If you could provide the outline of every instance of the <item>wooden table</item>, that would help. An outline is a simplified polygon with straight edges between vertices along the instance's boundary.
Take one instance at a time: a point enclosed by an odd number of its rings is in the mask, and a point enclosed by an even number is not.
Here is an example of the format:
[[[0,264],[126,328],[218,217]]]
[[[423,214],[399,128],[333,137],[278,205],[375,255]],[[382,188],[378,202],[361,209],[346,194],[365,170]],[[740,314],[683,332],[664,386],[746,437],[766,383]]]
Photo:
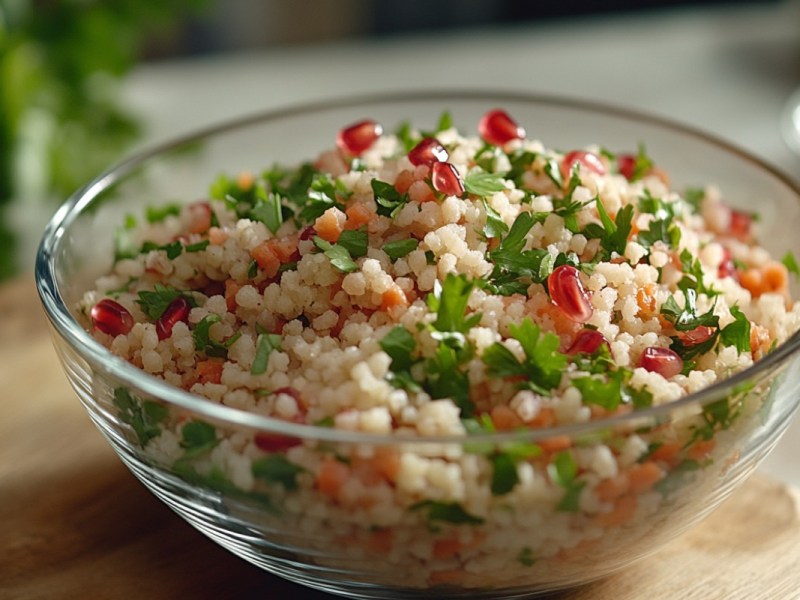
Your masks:
[[[162,599],[246,598],[330,600],[331,596],[302,588],[267,574],[229,554],[186,524],[136,481],[97,432],[68,385],[55,357],[32,281],[24,279],[0,286],[0,377],[7,391],[0,403],[0,598],[19,600],[46,598],[135,598]],[[639,598],[697,600],[795,600],[800,597],[800,493],[757,475],[702,524],[653,556],[597,584],[553,596],[561,600],[634,600]]]

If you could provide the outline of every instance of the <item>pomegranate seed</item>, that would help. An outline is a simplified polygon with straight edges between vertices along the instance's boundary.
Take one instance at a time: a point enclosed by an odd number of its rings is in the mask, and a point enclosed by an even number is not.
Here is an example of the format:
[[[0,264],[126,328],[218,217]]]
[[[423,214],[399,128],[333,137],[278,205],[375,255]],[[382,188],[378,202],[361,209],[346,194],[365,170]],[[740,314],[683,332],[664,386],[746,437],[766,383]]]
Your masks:
[[[432,165],[432,174],[431,176],[433,188],[437,191],[446,195],[455,196],[461,196],[465,190],[463,182],[458,172],[454,166],[447,162],[437,162]]]
[[[635,173],[636,157],[630,154],[625,154],[617,156],[617,162],[619,173],[623,175],[629,182],[634,177]]]
[[[337,145],[341,151],[350,156],[359,156],[366,150],[382,135],[383,129],[380,124],[372,120],[364,120],[349,126],[339,131],[336,141]]]
[[[752,224],[752,216],[745,212],[734,209],[730,209],[730,220],[729,231],[731,235],[743,241],[747,241],[750,237]]]
[[[607,340],[602,334],[595,330],[589,329],[583,329],[577,333],[573,342],[566,352],[566,354],[573,355],[582,353],[589,354],[593,354],[599,350],[603,344],[610,352],[611,348]]]
[[[593,309],[588,296],[582,285],[578,270],[570,265],[560,265],[549,275],[547,282],[551,300],[570,320],[580,323],[585,323],[590,319],[593,313]]]
[[[685,347],[692,347],[703,343],[710,339],[714,334],[714,329],[707,326],[699,326],[694,329],[683,332],[679,332],[679,336]]]
[[[668,348],[650,346],[644,350],[640,359],[640,366],[648,371],[657,373],[667,379],[669,379],[682,372],[683,366],[683,361],[676,352]]]
[[[487,143],[499,146],[501,146],[512,140],[524,138],[526,134],[525,130],[520,126],[504,111],[500,109],[496,109],[485,113],[478,123],[478,130],[480,135]]]
[[[259,449],[266,452],[277,452],[284,451],[301,444],[302,440],[298,437],[269,432],[258,432],[254,438],[254,442]],[[299,392],[295,388],[289,387],[282,387],[274,390],[273,395],[286,394],[292,396],[295,400],[300,410],[294,417],[290,419],[290,422],[300,424],[306,424],[305,407]]]
[[[189,313],[191,308],[186,298],[180,295],[171,302],[156,323],[156,330],[159,341],[171,337],[173,326],[179,321],[188,322]]]
[[[408,153],[408,157],[411,163],[416,166],[425,165],[431,165],[436,162],[444,162],[448,160],[449,156],[448,152],[436,138],[425,138],[420,142]]]
[[[210,229],[212,222],[212,210],[210,204],[205,201],[198,201],[187,206],[189,221],[188,232],[198,234],[206,232]]]
[[[132,328],[134,324],[134,319],[128,310],[116,301],[105,297],[92,307],[90,314],[91,319],[94,327],[99,330],[109,335],[115,336],[127,334]]]
[[[721,278],[736,276],[737,272],[736,267],[729,249],[723,247],[723,258],[718,267],[718,277]]]
[[[599,175],[604,175],[606,172],[606,168],[601,159],[596,154],[589,152],[580,150],[576,150],[566,154],[562,160],[561,169],[561,174],[565,180],[570,178],[573,167],[576,163],[580,164],[581,168]]]

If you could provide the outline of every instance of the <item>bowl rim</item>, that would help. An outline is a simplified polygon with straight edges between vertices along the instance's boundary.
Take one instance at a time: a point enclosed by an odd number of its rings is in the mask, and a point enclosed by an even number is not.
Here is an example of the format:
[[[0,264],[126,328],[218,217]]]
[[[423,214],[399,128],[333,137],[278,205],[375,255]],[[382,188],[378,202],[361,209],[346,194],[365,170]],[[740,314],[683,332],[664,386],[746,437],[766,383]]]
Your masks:
[[[113,377],[132,389],[217,423],[300,438],[331,442],[361,443],[378,445],[432,443],[462,443],[466,440],[498,443],[523,440],[533,442],[562,435],[579,437],[594,432],[636,425],[647,419],[659,420],[675,410],[694,404],[707,405],[777,367],[800,349],[800,331],[796,332],[764,358],[755,361],[753,365],[711,385],[667,403],[580,423],[505,432],[426,436],[393,433],[379,434],[342,430],[320,425],[294,423],[223,405],[172,385],[116,356],[91,336],[75,319],[60,294],[55,271],[57,251],[68,227],[101,192],[120,181],[150,160],[189,144],[249,126],[307,114],[363,106],[397,104],[408,102],[481,101],[502,106],[503,102],[528,103],[583,111],[627,120],[672,131],[709,144],[750,163],[788,189],[800,204],[800,183],[764,160],[734,144],[701,129],[629,107],[553,94],[511,90],[439,89],[361,94],[273,108],[221,121],[138,151],[111,166],[67,198],[47,223],[37,250],[34,270],[37,292],[51,326],[84,360],[103,365]]]

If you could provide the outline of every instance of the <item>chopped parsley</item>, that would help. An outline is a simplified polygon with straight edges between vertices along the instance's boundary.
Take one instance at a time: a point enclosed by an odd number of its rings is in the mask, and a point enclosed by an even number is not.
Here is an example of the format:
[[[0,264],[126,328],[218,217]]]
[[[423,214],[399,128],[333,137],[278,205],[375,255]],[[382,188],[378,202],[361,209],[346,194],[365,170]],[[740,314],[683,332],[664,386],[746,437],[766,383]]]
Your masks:
[[[251,469],[253,476],[269,483],[280,484],[288,491],[292,491],[298,489],[297,476],[306,470],[301,467],[291,462],[284,456],[280,454],[272,454],[252,462]]]
[[[735,305],[731,307],[730,311],[735,320],[729,324],[720,331],[720,343],[726,346],[734,346],[740,354],[751,351],[750,335],[751,329],[750,321],[738,307]]]
[[[485,199],[482,201],[486,215],[486,223],[481,231],[486,238],[498,238],[508,233],[509,229],[498,212],[487,203]]]
[[[259,185],[256,189],[256,202],[249,214],[250,218],[256,221],[262,222],[273,234],[276,233],[283,223],[283,215],[280,195],[273,192],[267,192],[264,186]]]
[[[428,500],[414,504],[409,508],[413,511],[421,510],[426,511],[426,516],[429,526],[434,530],[438,529],[437,524],[440,523],[478,525],[483,523],[484,519],[473,515],[469,513],[457,502],[443,502]]]
[[[167,407],[154,401],[141,399],[135,396],[125,387],[114,388],[114,404],[119,411],[121,420],[132,427],[142,447],[146,446],[149,441],[161,434],[161,423],[166,420],[169,413]]]
[[[162,245],[159,245],[151,241],[145,241],[140,248],[140,253],[147,253],[151,251],[164,251],[166,254],[168,259],[172,260],[178,257],[183,251],[183,244],[178,240]]]
[[[241,332],[236,333],[223,342],[216,341],[210,335],[210,327],[221,320],[220,316],[214,313],[205,316],[200,322],[198,322],[192,332],[195,349],[200,352],[204,352],[209,357],[217,357],[226,358],[230,346],[241,336]]]
[[[632,227],[634,209],[633,205],[628,205],[619,210],[616,216],[616,222],[609,216],[599,196],[596,200],[596,204],[601,224],[593,223],[588,224],[582,231],[583,235],[590,239],[599,239],[604,253],[602,259],[610,258],[613,254],[624,255],[625,250]]]
[[[138,292],[138,297],[137,302],[145,313],[151,320],[155,321],[159,319],[174,300],[181,296],[185,297],[191,306],[196,306],[196,302],[191,294],[171,287],[156,283],[152,291],[145,290]]]
[[[189,422],[184,425],[181,432],[182,438],[180,444],[185,450],[183,458],[193,458],[201,455],[213,449],[220,441],[217,437],[215,428],[206,422],[194,420]]]
[[[580,495],[587,482],[577,480],[578,466],[571,452],[567,451],[562,451],[556,455],[548,466],[548,473],[552,481],[564,489],[564,495],[555,509],[565,512],[578,512],[580,508]]]
[[[696,302],[697,292],[691,288],[684,288],[682,291],[685,299],[683,308],[679,305],[674,296],[669,296],[665,302],[661,305],[661,312],[667,320],[671,322],[677,331],[690,331],[700,326],[719,327],[719,319],[714,313],[713,308],[705,313],[698,315],[697,311]]]
[[[350,253],[346,247],[339,244],[332,244],[315,235],[313,239],[314,244],[321,250],[330,261],[333,266],[344,273],[349,273],[357,270],[358,267]]]
[[[377,213],[382,216],[388,217],[393,219],[409,200],[408,193],[401,194],[392,184],[376,179],[372,179],[371,185],[377,206]]]
[[[260,375],[266,372],[271,354],[274,350],[280,350],[281,347],[282,337],[277,334],[263,333],[258,336],[256,344],[256,352],[251,366],[250,373],[254,375]]]
[[[781,261],[784,266],[786,266],[787,270],[794,275],[800,277],[800,267],[794,254],[789,250],[784,256]]]
[[[652,168],[654,164],[651,158],[647,155],[644,144],[639,143],[637,153],[634,157],[633,170],[629,181],[636,181],[642,179]]]
[[[152,224],[162,222],[169,216],[176,216],[180,214],[180,204],[174,203],[170,203],[162,206],[149,206],[146,208],[145,217],[148,223]]]
[[[483,197],[489,196],[497,192],[500,192],[506,189],[503,177],[498,174],[473,170],[464,177],[464,185],[465,189],[468,193]]]
[[[187,253],[192,253],[199,252],[206,249],[210,244],[210,240],[206,239],[185,246],[184,249]]]
[[[526,546],[527,547],[523,547],[517,555],[517,562],[524,566],[529,567],[535,565],[536,559],[532,552],[531,548]]]
[[[519,385],[540,393],[547,394],[560,384],[562,374],[567,364],[567,357],[558,350],[560,343],[558,336],[549,332],[542,334],[541,329],[526,317],[519,325],[511,324],[509,328],[512,337],[520,342],[526,357],[522,362],[502,343],[496,342],[484,350],[482,359],[491,375],[499,377],[521,377],[525,379]]]
[[[406,256],[418,247],[419,241],[413,238],[408,238],[386,243],[382,249],[393,262]]]

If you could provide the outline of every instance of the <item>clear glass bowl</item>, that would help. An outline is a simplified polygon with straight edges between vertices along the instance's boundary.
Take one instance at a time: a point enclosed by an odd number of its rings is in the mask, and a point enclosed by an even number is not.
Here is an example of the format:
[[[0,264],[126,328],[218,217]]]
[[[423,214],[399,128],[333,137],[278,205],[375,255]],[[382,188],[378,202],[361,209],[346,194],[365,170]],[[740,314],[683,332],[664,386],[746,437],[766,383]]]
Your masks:
[[[641,141],[677,187],[717,182],[732,205],[759,211],[768,249],[779,257],[788,250],[800,255],[800,192],[798,186],[752,156],[715,138],[660,119],[578,101],[531,95],[458,92],[396,95],[331,102],[267,113],[207,130],[132,158],[89,183],[62,206],[46,228],[35,265],[38,289],[52,328],[54,344],[70,382],[95,424],[132,472],[158,497],[204,534],[241,557],[281,577],[345,596],[380,598],[514,598],[582,584],[607,575],[654,551],[707,515],[744,480],[775,445],[800,404],[800,337],[796,335],[748,370],[674,403],[579,425],[459,438],[400,439],[287,423],[206,401],[156,379],[110,354],[81,327],[74,310],[82,294],[113,261],[113,231],[128,213],[142,214],[147,204],[162,201],[192,201],[205,196],[208,184],[221,172],[257,171],[274,163],[293,165],[331,146],[339,128],[369,116],[389,128],[408,119],[421,128],[434,125],[443,110],[450,110],[456,125],[469,132],[488,109],[502,106],[548,147],[571,149],[598,142],[613,150],[635,149]],[[241,489],[229,473],[198,474],[189,455],[169,461],[154,440],[168,425],[189,419],[213,424],[220,437],[239,439],[266,432],[300,438],[302,452],[335,457],[349,469],[387,450],[432,458],[444,466],[478,446],[489,450],[520,442],[543,444],[559,438],[582,450],[623,447],[634,432],[657,446],[660,432],[698,415],[722,426],[712,427],[714,443],[701,458],[682,447],[672,459],[674,468],[659,487],[636,495],[631,515],[618,521],[555,509],[559,499],[546,486],[509,506],[498,500],[481,518],[434,503],[417,503],[386,486],[355,493],[349,502],[335,502],[312,487]],[[546,481],[547,474],[534,470],[534,476]]]

